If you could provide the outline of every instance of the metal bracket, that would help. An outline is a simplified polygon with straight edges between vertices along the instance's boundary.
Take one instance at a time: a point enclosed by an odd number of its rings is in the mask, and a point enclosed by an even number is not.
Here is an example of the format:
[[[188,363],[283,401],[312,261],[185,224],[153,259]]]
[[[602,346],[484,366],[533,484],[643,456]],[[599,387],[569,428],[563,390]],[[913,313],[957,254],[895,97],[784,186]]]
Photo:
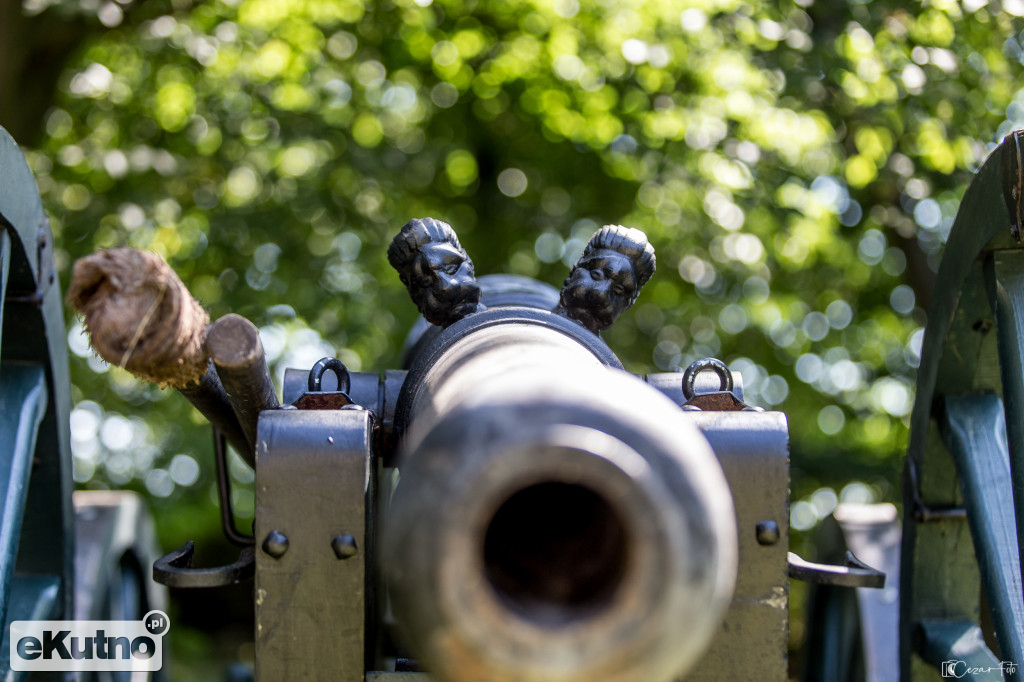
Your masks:
[[[336,358],[326,357],[318,361],[309,372],[308,381],[308,391],[301,396],[295,401],[294,406],[301,410],[332,410],[341,409],[354,404],[349,395],[351,384],[350,373],[344,364]],[[333,372],[337,378],[337,391],[322,391],[322,377],[328,371]]]
[[[226,436],[214,426],[213,432],[218,492],[221,514],[222,529],[228,540],[237,546],[245,547],[255,545],[255,540],[253,536],[242,533],[235,528],[234,517],[231,501],[230,479],[227,468],[226,453]]]
[[[371,589],[367,585],[367,570],[372,584],[372,536],[367,534],[367,497],[374,506],[371,446],[373,424],[371,412],[363,409],[319,410],[291,410],[262,411],[258,423],[256,482],[256,537],[260,546],[256,553],[256,625],[255,644],[256,682],[266,682],[289,679],[330,679],[339,682],[363,682],[366,641],[373,639],[364,621],[367,603],[374,603]]]
[[[226,566],[207,568],[193,568],[194,550],[194,542],[190,540],[184,546],[165,555],[156,561],[153,566],[153,577],[154,581],[172,588],[204,588],[225,586],[238,583],[252,578],[255,572],[254,548],[250,546],[242,549],[237,562]]]
[[[845,565],[834,565],[811,562],[804,559],[792,552],[788,552],[789,577],[807,582],[844,587],[865,588],[881,588],[885,586],[886,575],[862,562],[851,552],[847,551],[845,559]]]
[[[682,391],[685,402],[681,407],[685,410],[718,411],[763,411],[763,408],[750,406],[739,400],[733,392],[734,383],[732,375],[727,366],[720,360],[713,358],[704,358],[694,362],[684,371],[682,381]],[[695,387],[697,375],[709,371],[715,372],[720,380],[720,390],[698,394]]]
[[[692,411],[684,414],[707,439],[720,463],[735,501],[739,554],[739,564],[733,601],[710,647],[685,679],[695,682],[751,679],[747,661],[758,660],[756,679],[762,682],[784,682],[789,679],[787,658],[789,595],[787,553],[789,542],[789,432],[785,415],[780,412]]]
[[[47,253],[47,247],[51,246],[51,233],[49,219],[43,219],[38,228],[36,240],[38,273],[35,290],[30,292],[10,293],[5,298],[6,302],[25,303],[36,306],[41,306],[47,291],[56,280],[56,275],[53,263],[52,247]]]
[[[1024,238],[1022,231],[1022,202],[1024,202],[1024,161],[1022,157],[1021,138],[1024,133],[1021,129],[1012,132],[1004,138],[1003,144],[1009,145],[1012,137],[1013,148],[1011,153],[1004,152],[1002,159],[1003,195],[1007,211],[1011,221],[1010,229],[1011,235],[1019,244]]]
[[[193,568],[194,542],[190,540],[182,547],[167,554],[156,561],[153,566],[153,579],[157,582],[174,588],[194,588],[217,587],[233,584],[252,578],[255,571],[254,538],[238,531],[235,527],[231,503],[230,484],[227,468],[225,440],[224,434],[214,427],[213,434],[218,493],[221,512],[222,530],[229,541],[243,548],[236,563],[225,566],[199,569]]]
[[[965,519],[967,515],[966,510],[962,507],[947,507],[935,508],[929,507],[921,500],[919,481],[914,460],[909,457],[906,460],[906,468],[912,500],[913,518],[918,522],[929,522],[953,519]]]

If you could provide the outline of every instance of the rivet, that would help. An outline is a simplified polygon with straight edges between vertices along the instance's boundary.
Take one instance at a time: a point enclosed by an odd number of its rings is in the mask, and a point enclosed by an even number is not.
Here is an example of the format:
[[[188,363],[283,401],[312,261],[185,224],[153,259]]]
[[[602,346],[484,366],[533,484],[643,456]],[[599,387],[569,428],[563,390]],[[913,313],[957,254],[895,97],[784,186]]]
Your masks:
[[[289,545],[288,537],[277,531],[271,531],[266,537],[262,545],[263,552],[276,559],[280,558],[287,552]]]
[[[759,544],[765,546],[773,545],[779,542],[781,535],[778,524],[773,520],[768,520],[757,523],[756,528],[756,537]]]
[[[344,560],[355,556],[358,552],[356,540],[353,535],[347,534],[336,536],[331,542],[331,546],[338,559]]]

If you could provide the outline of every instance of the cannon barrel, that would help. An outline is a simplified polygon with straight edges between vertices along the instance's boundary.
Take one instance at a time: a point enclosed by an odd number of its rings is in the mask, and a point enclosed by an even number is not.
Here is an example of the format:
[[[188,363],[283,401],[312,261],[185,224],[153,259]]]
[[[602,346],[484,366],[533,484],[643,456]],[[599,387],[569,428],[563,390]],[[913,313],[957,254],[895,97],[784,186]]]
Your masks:
[[[733,503],[723,473],[707,441],[666,396],[620,368],[599,337],[560,316],[539,310],[505,308],[477,313],[450,326],[420,353],[402,390],[395,422],[403,437],[397,464],[401,473],[386,520],[383,553],[393,612],[406,642],[436,678],[449,682],[568,682],[601,680],[656,682],[672,680],[696,661],[711,639],[730,600],[736,575],[737,543]]]

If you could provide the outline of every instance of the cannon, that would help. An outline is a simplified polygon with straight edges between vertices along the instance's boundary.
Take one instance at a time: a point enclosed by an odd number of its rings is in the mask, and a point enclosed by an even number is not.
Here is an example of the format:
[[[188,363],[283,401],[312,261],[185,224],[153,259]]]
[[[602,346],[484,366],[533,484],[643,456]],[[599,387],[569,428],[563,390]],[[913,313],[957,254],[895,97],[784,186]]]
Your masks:
[[[730,653],[739,647],[755,653],[762,679],[786,679],[788,434],[784,415],[745,405],[727,367],[710,360],[682,374],[630,375],[600,336],[635,300],[655,269],[654,248],[639,230],[610,225],[596,232],[560,289],[527,278],[505,275],[477,276],[452,227],[428,217],[405,224],[387,254],[423,317],[407,338],[404,368],[382,372],[350,372],[334,357],[285,374],[282,400],[274,393],[256,327],[232,314],[211,324],[186,301],[180,283],[169,282],[165,267],[127,250],[105,252],[76,263],[68,298],[84,311],[96,347],[149,378],[173,384],[219,429],[218,465],[225,534],[243,549],[234,565],[195,568],[191,543],[155,562],[154,579],[172,588],[215,587],[255,577],[255,678],[262,680],[298,679],[389,680],[428,673],[438,680],[670,681],[694,668],[697,680],[739,676],[743,663]],[[256,468],[254,535],[234,529],[225,472],[225,441]],[[179,336],[189,358],[162,372],[156,359],[169,356],[166,334],[147,335],[131,324],[121,329],[103,318],[104,296],[121,317],[197,321]]]
[[[845,543],[900,575],[894,582],[849,554],[836,565],[807,562],[788,551],[788,437],[785,416],[744,404],[741,385],[720,362],[701,360],[685,372],[631,376],[599,335],[633,300],[654,268],[643,235],[613,226],[597,236],[559,290],[537,281],[502,275],[477,277],[451,229],[434,220],[413,221],[397,237],[392,260],[423,316],[409,334],[403,369],[351,373],[334,358],[287,371],[280,399],[270,381],[257,330],[246,319],[228,315],[207,328],[200,312],[191,379],[178,389],[214,424],[223,531],[241,550],[237,563],[216,567],[194,567],[191,543],[154,561],[152,529],[140,500],[127,494],[71,495],[66,354],[52,239],[27,165],[11,138],[0,129],[0,291],[4,310],[0,360],[0,499],[0,613],[5,619],[0,671],[8,679],[24,678],[12,663],[11,623],[20,620],[130,620],[164,604],[165,594],[143,578],[150,564],[155,580],[174,589],[210,588],[254,579],[256,679],[409,682],[473,680],[786,680],[789,579],[809,580],[822,589],[813,593],[802,679],[933,679],[937,676],[1014,679],[1024,656],[1019,532],[1021,525],[1021,253],[1024,133],[1011,133],[980,168],[952,227],[925,338],[904,481],[904,513],[837,514]],[[228,443],[255,468],[257,487],[254,534],[234,528],[224,450]],[[161,318],[157,306],[182,296],[155,297],[142,276],[146,319]],[[109,679],[86,671],[74,679]]]
[[[638,377],[627,373],[599,334],[633,303],[656,266],[653,248],[641,231],[609,225],[596,233],[560,289],[527,278],[505,275],[476,276],[471,260],[448,225],[430,218],[410,221],[396,236],[387,255],[423,316],[407,338],[404,368],[382,372],[350,372],[336,359],[326,358],[311,369],[287,369],[280,406],[272,391],[255,328],[240,318],[223,318],[210,327],[208,347],[227,400],[235,409],[234,433],[253,433],[256,490],[254,536],[247,541],[226,522],[225,531],[246,547],[232,566],[202,570],[191,566],[192,547],[186,546],[155,563],[154,576],[172,588],[212,586],[255,576],[255,679],[329,679],[413,682],[428,673],[436,680],[634,680],[713,679],[744,678],[746,661],[733,655],[740,648],[757,657],[759,679],[786,679],[788,560],[788,433],[784,415],[745,405],[727,367],[713,360],[687,371]],[[863,569],[839,567],[848,579]]]
[[[402,369],[352,373],[335,357],[286,372],[280,398],[274,389],[256,326],[235,314],[209,322],[170,269],[139,253],[115,250],[76,264],[68,300],[85,311],[94,344],[131,371],[176,388],[214,425],[218,484],[225,537],[241,548],[237,562],[225,566],[196,567],[192,542],[152,562],[153,580],[172,589],[205,589],[254,580],[255,680],[341,680],[345,682],[535,682],[787,679],[789,578],[842,587],[880,587],[885,577],[851,555],[837,566],[807,562],[788,552],[789,439],[785,415],[745,404],[740,380],[719,360],[700,360],[683,373],[629,374],[601,335],[635,300],[655,269],[654,249],[641,231],[615,225],[597,231],[559,289],[525,277],[477,274],[450,225],[426,217],[408,222],[397,234],[387,255],[422,316],[408,335]],[[63,544],[65,573],[47,584],[47,616],[72,618],[71,595],[95,593],[95,584],[140,566],[153,551],[108,535],[104,541],[82,537],[91,560],[68,566],[69,538]],[[226,458],[228,444],[255,469],[255,518],[252,535],[234,526]],[[53,318],[53,293],[41,254],[31,272],[35,289],[7,295],[8,306],[31,305]],[[150,534],[137,501],[93,502],[119,510],[106,525],[79,524],[79,530],[137,527],[139,536]],[[50,404],[60,421],[60,355],[51,349]],[[147,324],[186,320],[187,334],[146,334]],[[163,594],[149,586],[129,600],[138,607],[161,606]],[[102,296],[129,324],[121,329],[103,322]],[[104,618],[102,599],[93,599],[85,615]],[[31,606],[18,582],[3,591]],[[64,445],[52,458],[66,468],[69,456]],[[90,584],[71,585],[72,572]]]

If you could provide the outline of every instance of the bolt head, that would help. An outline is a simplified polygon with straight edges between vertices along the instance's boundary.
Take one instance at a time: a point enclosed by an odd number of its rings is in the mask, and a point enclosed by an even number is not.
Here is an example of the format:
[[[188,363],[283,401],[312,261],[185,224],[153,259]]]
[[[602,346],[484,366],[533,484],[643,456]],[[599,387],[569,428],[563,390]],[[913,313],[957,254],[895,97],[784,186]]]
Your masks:
[[[781,534],[780,529],[776,521],[772,520],[768,520],[759,522],[756,527],[756,537],[759,544],[764,546],[768,546],[777,544],[781,538]]]
[[[276,559],[280,558],[287,552],[289,545],[288,537],[277,531],[271,531],[266,537],[262,545],[263,552]]]
[[[353,535],[347,534],[336,536],[331,542],[331,546],[338,559],[344,560],[355,556],[358,552],[356,540]]]

